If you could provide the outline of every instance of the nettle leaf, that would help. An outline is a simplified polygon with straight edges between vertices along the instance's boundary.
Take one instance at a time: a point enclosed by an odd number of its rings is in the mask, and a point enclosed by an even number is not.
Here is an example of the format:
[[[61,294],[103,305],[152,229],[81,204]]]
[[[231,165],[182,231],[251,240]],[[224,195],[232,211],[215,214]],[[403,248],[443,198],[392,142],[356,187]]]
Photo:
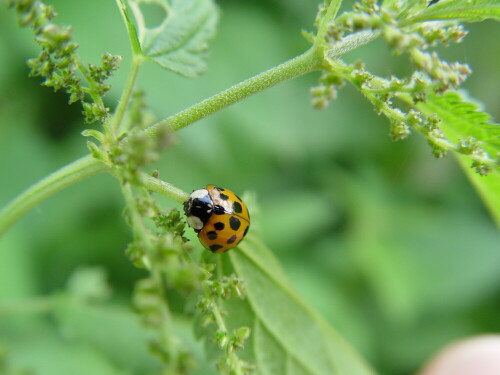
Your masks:
[[[449,92],[444,95],[431,95],[426,103],[419,103],[417,108],[428,115],[437,114],[442,121],[440,127],[448,139],[455,143],[460,140],[462,140],[472,137],[479,141],[481,145],[491,158],[497,158],[500,153],[500,125],[492,123],[489,114],[480,111],[477,105],[466,101],[458,92]],[[465,156],[458,156],[462,166],[465,170],[467,175],[480,194],[500,227],[500,197],[497,192],[500,191],[500,174],[497,167],[493,172],[486,176],[480,176],[473,172],[470,167],[470,160]]]
[[[491,157],[496,157],[500,151],[500,125],[491,122],[491,116],[484,112],[480,111],[478,105],[467,101],[460,93],[451,91],[443,95],[430,95],[428,100],[424,103],[418,103],[417,108],[426,114],[431,115],[435,113],[442,121],[440,127],[446,135],[448,139],[455,143],[460,139],[465,139],[469,137],[473,137],[478,140]]]
[[[130,6],[136,19],[140,43],[143,55],[148,59],[157,63],[164,68],[175,72],[181,75],[192,78],[206,71],[207,67],[205,60],[207,55],[208,41],[215,35],[218,18],[218,10],[213,0],[130,0]],[[147,27],[145,16],[139,4],[147,4],[156,6],[165,11],[166,17],[157,27]]]
[[[293,291],[280,266],[269,250],[251,235],[235,250],[231,251],[223,261],[224,272],[235,272],[244,279],[247,296],[243,302],[233,299],[228,301],[225,307],[229,313],[227,317],[229,327],[234,328],[241,326],[251,327],[251,335],[245,346],[243,356],[257,367],[259,375],[289,375],[293,374],[310,375],[370,375],[374,374],[345,341],[315,312]]]
[[[491,173],[486,176],[482,176],[475,172],[470,166],[470,161],[465,155],[457,155],[462,168],[473,185],[481,197],[496,223],[500,229],[500,173]]]
[[[497,0],[443,0],[430,6],[415,15],[408,18],[404,23],[407,24],[426,21],[437,20],[454,20],[458,19],[467,22],[472,22],[481,21],[487,19],[492,19],[500,21],[500,2]]]

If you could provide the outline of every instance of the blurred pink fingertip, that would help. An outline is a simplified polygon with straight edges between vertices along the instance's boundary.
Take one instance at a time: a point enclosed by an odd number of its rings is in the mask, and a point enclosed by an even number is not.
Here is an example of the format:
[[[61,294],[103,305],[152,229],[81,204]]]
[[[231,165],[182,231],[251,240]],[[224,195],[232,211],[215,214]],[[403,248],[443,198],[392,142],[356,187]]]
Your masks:
[[[429,362],[418,375],[500,375],[500,335],[493,334],[473,337],[456,342],[445,348],[434,357]]]

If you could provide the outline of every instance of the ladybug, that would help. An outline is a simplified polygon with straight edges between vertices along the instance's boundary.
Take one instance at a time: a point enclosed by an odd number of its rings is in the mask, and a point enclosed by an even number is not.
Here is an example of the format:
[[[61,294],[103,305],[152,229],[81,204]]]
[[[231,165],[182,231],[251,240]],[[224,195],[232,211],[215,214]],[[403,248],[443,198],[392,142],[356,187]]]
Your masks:
[[[207,185],[205,188],[193,191],[188,201],[184,202],[184,211],[187,217],[188,224],[195,230],[202,245],[214,253],[223,253],[236,246],[244,238],[248,231],[250,224],[250,219],[248,210],[245,203],[235,194],[229,190],[212,185]]]

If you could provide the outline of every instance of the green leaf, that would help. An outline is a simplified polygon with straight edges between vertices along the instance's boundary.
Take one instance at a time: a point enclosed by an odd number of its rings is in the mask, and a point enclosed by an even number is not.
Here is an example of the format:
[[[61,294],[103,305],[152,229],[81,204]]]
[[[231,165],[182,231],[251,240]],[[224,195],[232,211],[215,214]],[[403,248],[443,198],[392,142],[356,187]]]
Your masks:
[[[466,101],[458,92],[449,92],[441,96],[434,95],[430,96],[427,102],[418,104],[417,108],[428,115],[437,114],[442,121],[440,127],[448,139],[455,143],[460,139],[465,139],[469,137],[473,137],[478,140],[486,152],[494,159],[500,152],[500,126],[490,122],[490,115],[480,111],[477,105]],[[500,199],[498,193],[500,190],[500,174],[497,169],[487,176],[479,176],[472,178],[470,177],[475,174],[470,171],[470,160],[465,156],[460,156],[461,165],[466,171],[467,175],[480,194],[485,204],[491,212],[500,227]]]
[[[428,7],[422,11],[408,18],[401,23],[404,24],[410,24],[418,22],[437,20],[453,20],[457,19],[466,22],[475,22],[487,19],[492,19],[500,21],[500,2],[497,0],[441,0],[441,1]]]
[[[481,111],[477,104],[468,101],[463,97],[461,93],[449,91],[444,95],[431,95],[426,103],[421,103],[416,107],[427,114],[436,113],[443,122],[442,128],[448,138],[455,142],[459,139],[462,139],[471,136],[482,142],[487,151],[495,155],[500,151],[500,126],[491,122],[491,116],[487,113]]]
[[[338,375],[373,375],[373,373],[346,342],[292,290],[279,264],[267,248],[250,235],[239,247],[224,258],[225,271],[234,271],[245,280],[247,295],[246,301],[230,300],[227,304],[229,327],[234,328],[241,326],[251,327],[252,333],[243,353],[259,370],[259,374],[265,375],[269,374]]]
[[[161,366],[158,360],[150,355],[146,344],[151,338],[151,334],[140,325],[136,316],[128,309],[118,305],[104,304],[93,304],[83,303],[73,298],[68,298],[68,295],[61,294],[56,300],[54,317],[59,329],[73,342],[90,347],[100,352],[101,356],[112,363],[118,368],[126,369],[135,373],[156,371]]]
[[[207,68],[205,60],[208,47],[207,41],[215,35],[218,13],[214,0],[155,0],[130,0],[130,6],[136,19],[140,42],[143,55],[148,59],[157,63],[164,68],[170,70],[187,77],[195,77],[204,72]],[[145,16],[140,7],[140,3],[153,5],[166,12],[166,17],[158,26],[150,28],[146,26]]]
[[[470,160],[465,156],[461,155],[457,155],[461,166],[474,187],[480,195],[488,210],[489,210],[497,225],[500,229],[500,173],[491,173],[486,176],[481,176],[472,169],[470,167]]]

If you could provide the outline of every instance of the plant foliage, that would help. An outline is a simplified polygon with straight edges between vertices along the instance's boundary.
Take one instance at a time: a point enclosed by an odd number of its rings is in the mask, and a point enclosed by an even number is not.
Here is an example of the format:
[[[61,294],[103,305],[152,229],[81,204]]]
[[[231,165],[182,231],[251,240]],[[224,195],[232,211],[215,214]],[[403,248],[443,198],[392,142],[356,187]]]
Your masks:
[[[166,17],[161,24],[153,28],[146,27],[145,19],[140,7],[140,3],[152,3],[148,1],[135,0],[130,2],[137,24],[137,28],[142,52],[145,57],[157,63],[161,66],[184,76],[193,78],[204,72],[207,67],[205,61],[208,49],[208,40],[214,36],[218,17],[216,6],[212,0],[174,0],[169,3],[162,1],[151,2],[165,11]]]
[[[147,174],[146,169],[173,143],[173,132],[231,104],[283,81],[313,71],[321,71],[318,85],[311,89],[312,105],[322,110],[339,95],[338,91],[348,83],[358,90],[376,112],[388,118],[391,139],[406,139],[413,132],[420,133],[427,141],[436,157],[441,158],[451,151],[470,164],[478,175],[470,176],[493,214],[500,223],[499,181],[500,129],[485,112],[457,90],[472,72],[466,63],[445,61],[434,49],[459,43],[468,34],[460,23],[500,18],[499,2],[493,0],[467,1],[450,0],[432,1],[363,0],[354,4],[353,10],[339,14],[341,0],[323,1],[314,22],[315,32],[304,32],[312,47],[303,54],[158,122],[147,105],[144,93],[135,89],[136,75],[144,62],[152,61],[185,77],[196,77],[205,71],[208,42],[215,34],[219,13],[213,0],[116,0],[129,36],[133,55],[130,77],[115,110],[104,105],[103,97],[110,87],[106,82],[118,67],[121,58],[104,52],[100,66],[83,63],[70,27],[56,25],[54,8],[38,0],[10,0],[8,5],[16,11],[20,26],[30,26],[41,51],[38,57],[29,60],[30,75],[43,78],[42,85],[67,92],[70,104],[81,101],[85,122],[101,122],[102,129],[86,129],[82,135],[95,139],[87,143],[91,154],[56,172],[27,190],[0,213],[0,231],[4,230],[29,209],[54,192],[97,172],[106,171],[119,182],[125,205],[124,216],[133,236],[125,251],[132,264],[144,272],[132,292],[133,308],[143,328],[140,335],[156,358],[148,371],[166,374],[191,374],[196,367],[195,345],[177,329],[177,314],[189,322],[197,337],[204,340],[208,359],[215,362],[218,373],[229,375],[257,374],[368,375],[373,373],[336,331],[294,292],[278,261],[260,241],[255,230],[239,248],[220,258],[206,252],[201,256],[189,240],[184,219],[177,208],[163,208],[154,193],[162,194],[181,205],[190,195],[161,179],[158,170]],[[79,310],[93,310],[95,301],[105,304],[109,299],[109,290],[100,271],[91,270],[72,277],[63,294],[48,297],[36,306],[43,312],[53,314],[62,326],[73,326]],[[406,55],[413,70],[408,77],[375,75],[362,61],[346,62],[344,54],[378,38],[382,39],[394,54]],[[157,26],[149,26],[142,5],[155,5],[165,16]],[[9,368],[4,351],[0,346],[0,371]],[[183,312],[174,312],[170,305],[173,299],[180,300]],[[125,364],[128,359],[112,359]],[[250,208],[257,209],[249,197]]]

